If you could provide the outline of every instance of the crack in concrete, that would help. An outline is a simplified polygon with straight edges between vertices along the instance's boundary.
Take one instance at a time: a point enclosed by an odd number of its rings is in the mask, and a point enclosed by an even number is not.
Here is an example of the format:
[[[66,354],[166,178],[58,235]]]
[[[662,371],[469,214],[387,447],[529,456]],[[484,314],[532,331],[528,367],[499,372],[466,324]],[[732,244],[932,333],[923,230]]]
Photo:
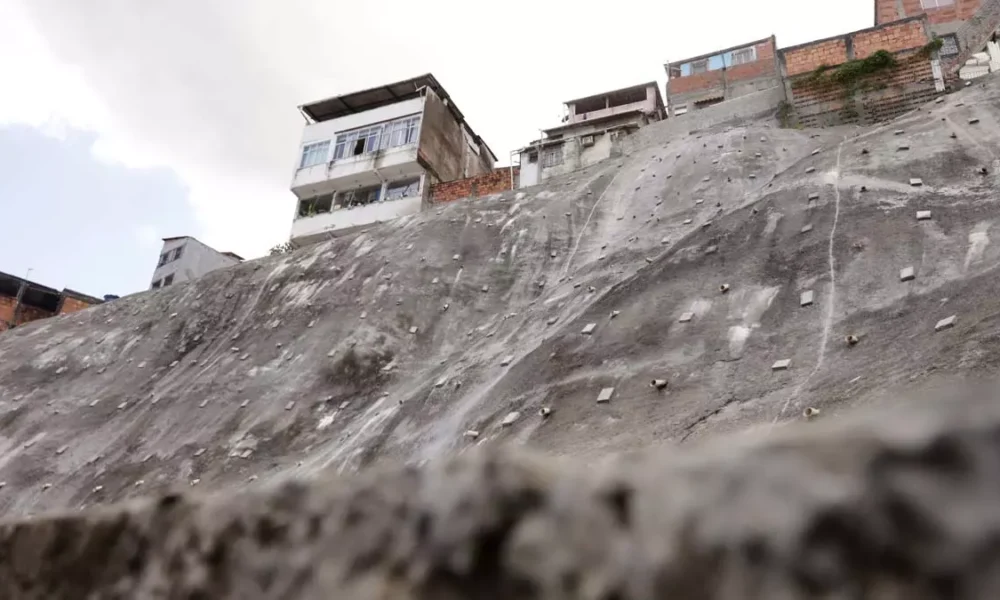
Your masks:
[[[828,265],[830,281],[830,288],[828,296],[826,313],[823,322],[823,326],[816,364],[806,377],[796,386],[783,405],[781,410],[771,423],[770,427],[774,426],[782,417],[789,406],[798,396],[802,390],[819,371],[822,367],[824,362],[834,315],[836,296],[836,264],[834,248],[836,235],[840,214],[841,195],[840,188],[842,157],[843,146],[849,140],[845,139],[838,146],[836,165],[835,171],[836,179],[834,183],[835,201],[835,213],[828,240]]]
[[[567,274],[584,235],[590,223],[597,208],[606,195],[608,190],[612,188],[624,169],[620,167],[615,175],[595,202],[586,220],[580,230],[573,248],[567,259],[562,271],[561,276],[565,277]]]

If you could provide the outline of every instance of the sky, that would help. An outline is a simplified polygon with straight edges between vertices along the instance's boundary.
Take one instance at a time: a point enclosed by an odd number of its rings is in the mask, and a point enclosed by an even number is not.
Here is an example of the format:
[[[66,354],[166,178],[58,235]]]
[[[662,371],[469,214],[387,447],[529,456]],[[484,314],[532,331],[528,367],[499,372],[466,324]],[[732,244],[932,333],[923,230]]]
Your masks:
[[[471,124],[506,165],[510,151],[538,137],[538,130],[558,124],[564,100],[654,80],[665,85],[664,63],[775,35],[782,47],[873,26],[873,0],[756,0],[721,0],[593,3],[515,0],[476,8],[465,0],[168,0],[0,0],[0,225],[0,271],[97,296],[130,293],[148,288],[163,237],[191,234],[219,250],[256,258],[288,238],[295,201],[289,190],[304,123],[298,105],[431,72],[447,90]]]

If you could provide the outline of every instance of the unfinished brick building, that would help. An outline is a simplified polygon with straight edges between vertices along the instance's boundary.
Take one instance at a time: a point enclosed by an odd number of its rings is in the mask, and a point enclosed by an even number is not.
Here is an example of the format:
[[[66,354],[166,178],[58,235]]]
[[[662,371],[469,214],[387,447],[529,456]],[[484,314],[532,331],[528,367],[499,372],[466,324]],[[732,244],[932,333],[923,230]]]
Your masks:
[[[75,312],[102,303],[102,300],[68,289],[60,291],[0,271],[0,332],[25,323],[58,315]]]
[[[677,116],[731,99],[781,85],[781,75],[776,54],[776,38],[772,36],[766,39],[670,63],[665,66],[668,75],[667,98],[670,116]]]
[[[911,17],[926,16],[933,33],[940,36],[955,33],[964,22],[975,16],[983,3],[983,0],[875,0],[875,22],[876,26]]]
[[[891,119],[917,107],[945,89],[936,51],[931,44],[933,37],[927,16],[921,15],[854,32],[786,48],[779,51],[789,105],[785,117],[792,124],[810,127],[849,123],[869,123]]]
[[[968,79],[1000,70],[1000,46],[989,47],[990,42],[997,42],[997,32],[1000,27],[1000,0],[874,0],[875,20],[877,26],[901,19],[918,16],[925,16],[933,35],[941,39],[942,44],[939,53],[946,81],[953,82],[959,78]],[[978,53],[989,53],[985,61],[977,61],[985,67],[981,69],[963,69],[966,61]],[[959,73],[960,68],[970,73]]]
[[[465,198],[474,198],[502,192],[516,187],[519,174],[519,167],[498,168],[488,173],[469,178],[435,184],[430,187],[430,202],[435,203],[449,202]]]

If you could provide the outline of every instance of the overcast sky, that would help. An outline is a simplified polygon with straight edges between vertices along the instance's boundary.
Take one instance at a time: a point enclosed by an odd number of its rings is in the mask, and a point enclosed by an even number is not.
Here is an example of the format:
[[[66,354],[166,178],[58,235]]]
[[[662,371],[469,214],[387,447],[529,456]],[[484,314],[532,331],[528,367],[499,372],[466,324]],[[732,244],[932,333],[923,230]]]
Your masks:
[[[781,47],[873,26],[873,0],[770,0],[631,1],[599,2],[520,0],[485,5],[455,0],[0,0],[0,260],[0,269],[57,288],[68,287],[94,295],[131,293],[148,287],[163,236],[193,235],[218,249],[254,258],[288,237],[294,201],[289,189],[303,123],[297,105],[433,71],[477,131],[507,165],[510,151],[537,137],[538,129],[558,124],[563,100],[652,80],[665,84],[664,63],[775,34]]]

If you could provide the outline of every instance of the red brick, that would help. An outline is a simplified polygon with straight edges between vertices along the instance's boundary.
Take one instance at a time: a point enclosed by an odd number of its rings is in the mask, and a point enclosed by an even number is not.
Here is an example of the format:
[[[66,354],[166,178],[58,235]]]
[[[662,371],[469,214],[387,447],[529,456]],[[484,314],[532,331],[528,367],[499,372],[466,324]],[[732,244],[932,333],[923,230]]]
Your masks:
[[[449,202],[465,198],[475,197],[497,193],[511,189],[511,168],[500,168],[488,173],[469,178],[431,185],[430,196],[431,202],[438,203]],[[519,167],[515,167],[512,172],[515,179],[519,176]]]
[[[754,79],[772,74],[777,75],[774,57],[776,51],[773,38],[759,43],[755,45],[757,59],[753,62],[735,66],[682,77],[671,77],[667,85],[668,95],[675,95],[701,91],[707,91],[724,87],[726,82],[731,82]],[[675,66],[691,61],[686,59],[671,64]]]
[[[954,5],[926,10],[922,8],[920,0],[903,0],[901,14],[897,5],[898,0],[875,0],[876,25],[880,25],[903,18],[917,16],[926,14],[929,22],[933,24],[949,23],[958,20],[967,20],[973,17],[982,4],[982,0],[955,0]]]

